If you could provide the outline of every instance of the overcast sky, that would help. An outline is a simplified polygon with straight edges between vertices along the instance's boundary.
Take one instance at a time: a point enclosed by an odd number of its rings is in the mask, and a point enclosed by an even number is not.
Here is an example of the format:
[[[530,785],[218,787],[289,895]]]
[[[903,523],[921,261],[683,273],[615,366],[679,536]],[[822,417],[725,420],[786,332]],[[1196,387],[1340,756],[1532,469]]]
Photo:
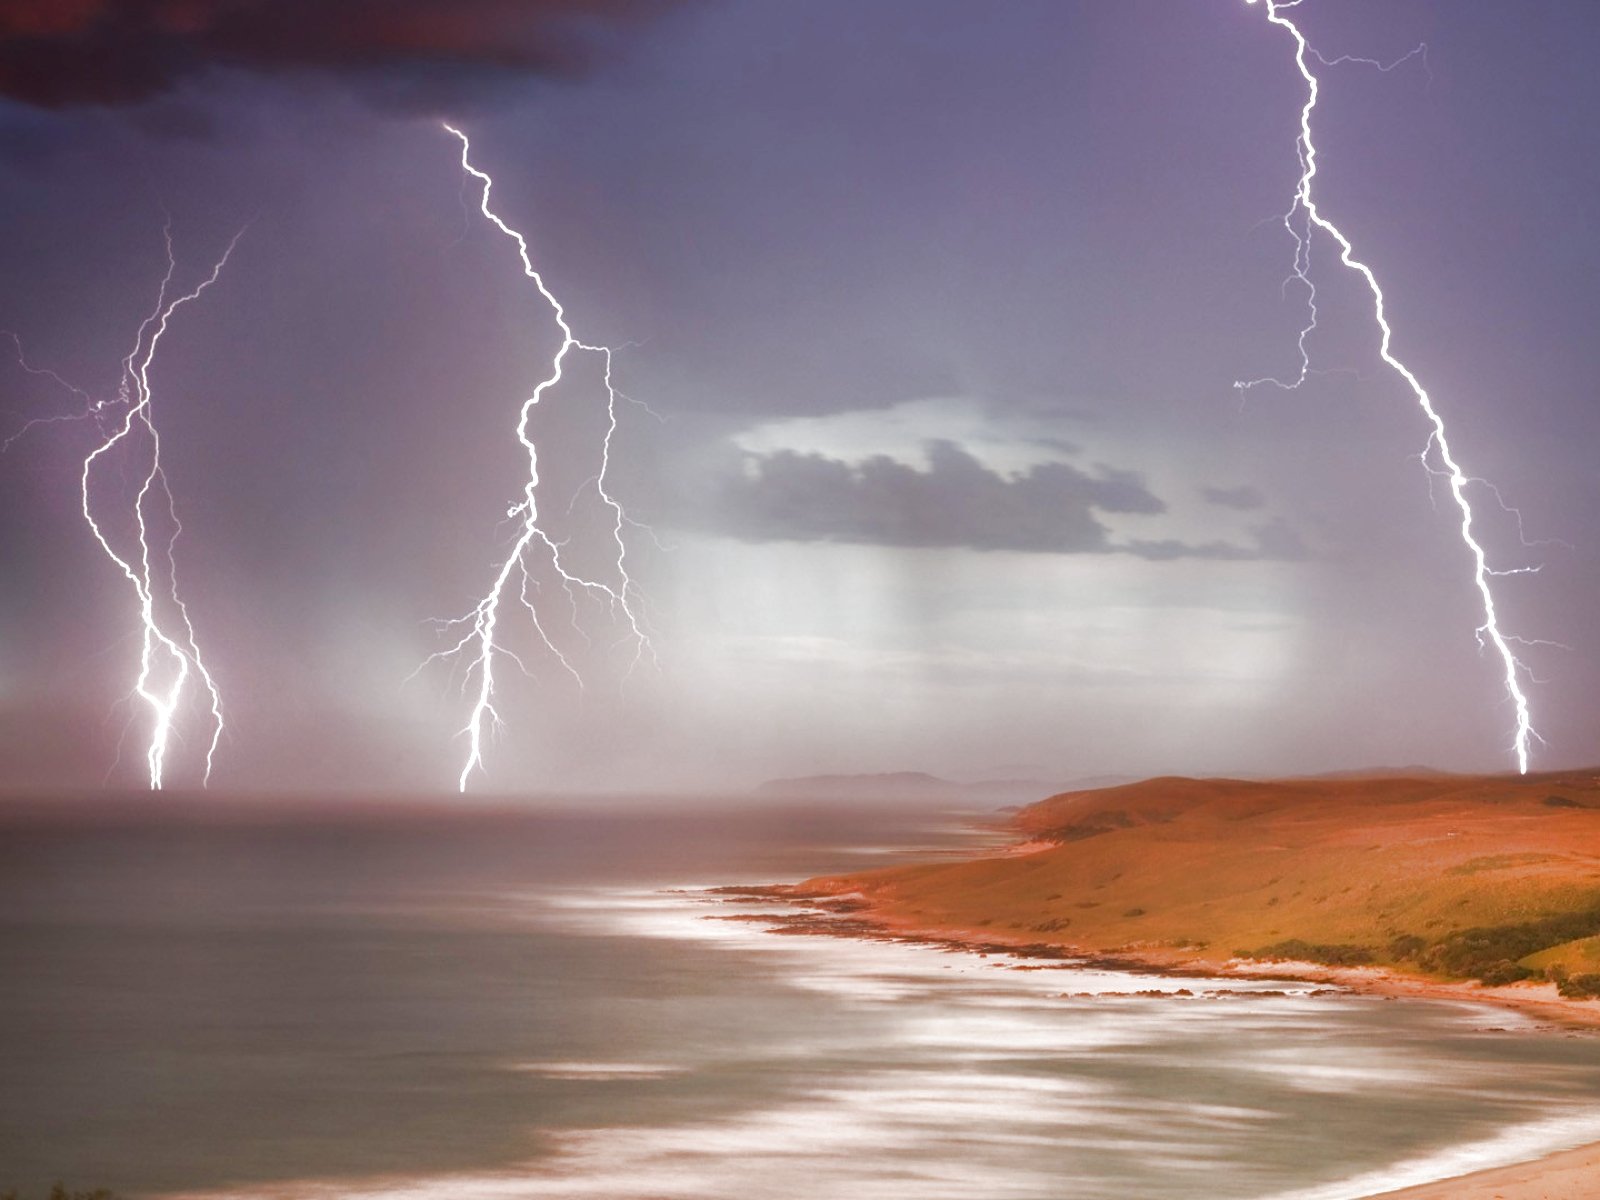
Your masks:
[[[0,3],[0,319],[32,364],[108,400],[165,269],[161,227],[169,213],[180,284],[201,279],[239,228],[245,234],[214,288],[175,315],[150,372],[165,467],[182,521],[178,581],[228,713],[212,786],[227,789],[450,790],[462,765],[470,701],[461,669],[424,660],[447,643],[431,620],[471,612],[517,531],[505,515],[526,480],[516,415],[557,346],[557,327],[505,239],[484,222],[441,117],[460,125],[581,339],[614,346],[623,404],[608,479],[630,514],[629,557],[657,660],[634,668],[618,614],[534,576],[546,628],[584,678],[581,689],[510,611],[499,713],[479,791],[747,786],[772,775],[917,769],[954,776],[1308,772],[1387,765],[1509,770],[1512,723],[1448,493],[1419,463],[1429,426],[1377,354],[1369,300],[1322,240],[1312,250],[1323,323],[1308,345],[1318,373],[1293,393],[1233,381],[1295,372],[1303,294],[1285,286],[1302,85],[1289,37],[1243,1],[703,0],[677,5],[510,0],[132,5]],[[1293,10],[1324,57],[1413,58],[1392,70],[1321,65],[1319,199],[1385,286],[1397,350],[1431,389],[1464,469],[1498,486],[1471,490],[1495,568],[1543,567],[1494,581],[1504,625],[1525,647],[1538,768],[1597,762],[1600,365],[1600,237],[1595,222],[1600,11],[1584,0],[1309,0]],[[34,426],[0,455],[0,784],[138,786],[150,717],[126,698],[139,663],[134,593],[92,539],[77,506],[92,422]],[[614,570],[593,488],[605,418],[597,359],[580,355],[537,412],[544,509],[577,568]],[[0,339],[0,438],[83,401],[23,365]],[[172,754],[171,782],[196,783],[206,737],[189,711]]]

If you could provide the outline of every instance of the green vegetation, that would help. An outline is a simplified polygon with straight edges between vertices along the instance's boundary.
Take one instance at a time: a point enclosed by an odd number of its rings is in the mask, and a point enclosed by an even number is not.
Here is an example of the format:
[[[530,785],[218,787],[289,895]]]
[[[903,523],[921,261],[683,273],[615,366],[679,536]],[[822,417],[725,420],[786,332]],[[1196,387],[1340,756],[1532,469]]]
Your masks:
[[[1600,971],[1600,937],[1589,937],[1556,945],[1520,960],[1524,965],[1541,970],[1559,970],[1575,975]]]
[[[1415,959],[1418,955],[1427,945],[1426,940],[1416,935],[1407,934],[1398,936],[1391,941],[1388,950],[1390,958],[1397,962],[1401,962]]]
[[[1522,854],[1500,854],[1477,857],[1448,869],[1444,874],[1452,876],[1468,876],[1491,872],[1497,872],[1516,867],[1555,861],[1557,856],[1537,853],[1524,853]]]
[[[1058,843],[1079,841],[1122,830],[1133,828],[1140,823],[1135,817],[1124,811],[1111,811],[1096,815],[1097,819],[1066,824],[1044,831],[1043,837]]]
[[[1079,952],[1126,955],[1166,965],[1193,962],[1204,947],[1257,947],[1239,956],[1307,961],[1336,968],[1373,964],[1440,979],[1475,979],[1492,986],[1557,976],[1566,997],[1600,993],[1600,768],[1535,776],[1374,775],[1269,781],[1164,778],[1055,796],[1018,812],[1015,827],[1031,844],[1026,853],[923,864],[810,882],[823,893],[863,896],[873,913],[907,928],[932,932],[989,929],[1002,941],[1011,931]]]
[[[1584,974],[1579,976],[1563,977],[1557,980],[1559,994],[1566,998],[1577,999],[1600,999],[1600,974]]]
[[[1569,797],[1557,795],[1548,795],[1543,802],[1545,806],[1557,808],[1582,808],[1591,807]]]
[[[1419,954],[1416,960],[1423,969],[1451,976],[1475,978],[1487,985],[1496,986],[1538,976],[1541,972],[1523,965],[1518,961],[1555,946],[1600,934],[1600,907],[1555,915],[1532,921],[1488,927],[1474,927],[1449,934]]]
[[[1333,966],[1353,966],[1369,964],[1375,960],[1375,954],[1370,947],[1352,944],[1320,944],[1307,942],[1299,939],[1289,939],[1245,953],[1241,956],[1254,958],[1304,961]]]

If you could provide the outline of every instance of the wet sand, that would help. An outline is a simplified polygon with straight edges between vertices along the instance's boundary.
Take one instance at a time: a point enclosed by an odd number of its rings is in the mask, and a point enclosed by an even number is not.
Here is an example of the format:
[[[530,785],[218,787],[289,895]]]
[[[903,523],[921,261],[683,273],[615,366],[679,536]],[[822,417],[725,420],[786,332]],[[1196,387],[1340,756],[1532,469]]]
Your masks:
[[[1302,962],[1210,961],[1200,956],[1187,957],[1179,953],[1148,956],[1151,965],[1163,969],[1210,974],[1226,978],[1267,976],[1321,984],[1361,994],[1394,998],[1470,1003],[1513,1010],[1541,1024],[1587,1031],[1600,1030],[1600,1000],[1573,1000],[1561,998],[1554,983],[1528,982],[1489,988],[1475,982],[1438,980],[1377,967],[1337,968]]]
[[[1393,1192],[1381,1193],[1382,1200],[1583,1200],[1600,1196],[1600,1143],[1528,1163],[1485,1171]]]

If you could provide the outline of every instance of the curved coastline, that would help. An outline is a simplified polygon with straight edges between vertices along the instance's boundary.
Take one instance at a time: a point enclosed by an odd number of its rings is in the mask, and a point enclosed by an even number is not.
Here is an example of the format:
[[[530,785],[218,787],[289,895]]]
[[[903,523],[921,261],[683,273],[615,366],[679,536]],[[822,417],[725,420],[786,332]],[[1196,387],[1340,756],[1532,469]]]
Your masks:
[[[1431,1001],[1472,1005],[1484,1014],[1483,1031],[1503,1032],[1494,1015],[1497,1010],[1513,1010],[1548,1035],[1557,1030],[1588,1037],[1600,1026],[1600,1003],[1561,1001],[1549,985],[1488,989],[1363,968],[1335,969],[1308,963],[1224,963],[1193,956],[1145,953],[1085,954],[1073,948],[995,934],[983,929],[926,928],[884,916],[860,893],[844,894],[800,884],[708,889],[728,901],[783,901],[789,912],[747,917],[777,935],[810,935],[927,946],[944,950],[1012,960],[1037,960],[1040,967],[1071,964],[1165,978],[1271,981],[1308,995],[1372,995],[1394,1000]],[[1419,1161],[1402,1162],[1346,1182],[1273,1198],[1277,1200],[1571,1200],[1600,1195],[1600,1141],[1571,1147],[1594,1131],[1568,1129],[1559,1119],[1549,1127],[1511,1127],[1499,1138],[1452,1147]],[[1173,993],[1152,987],[1136,993],[1154,998]]]
[[[1600,1142],[1538,1159],[1447,1178],[1431,1183],[1375,1194],[1365,1200],[1551,1200],[1556,1197],[1573,1200],[1600,1195]]]
[[[1015,843],[965,858],[813,878],[780,893],[814,900],[895,936],[1020,947],[1224,976],[1267,973],[1369,993],[1498,1004],[1556,1024],[1600,1027],[1600,769],[1538,776],[1381,775],[1263,781],[1169,778],[1056,795],[1016,811],[1008,819]]]
[[[1393,999],[1481,1005],[1492,1030],[1494,1010],[1511,1010],[1536,1026],[1584,1037],[1600,1029],[1600,1000],[1562,994],[1568,969],[1588,975],[1600,944],[1593,931],[1507,962],[1512,982],[1448,976],[1427,949],[1502,931],[1533,931],[1568,912],[1593,910],[1600,891],[1600,770],[1531,777],[1379,776],[1287,781],[1167,780],[1055,796],[1018,811],[1010,821],[1017,843],[967,860],[818,878],[768,892],[806,907],[784,931],[934,943],[957,949],[1083,961],[1152,973],[1280,980]],[[1600,1142],[1571,1148],[1581,1138],[1544,1140],[1553,1153],[1510,1137],[1439,1156],[1440,1176],[1429,1182],[1369,1179],[1350,1183],[1384,1190],[1344,1192],[1340,1200],[1539,1200],[1600,1196]],[[1357,963],[1320,962],[1219,948],[1266,942],[1321,951],[1364,950]],[[1154,936],[1128,937],[1129,926],[1150,911],[1169,918]],[[1410,959],[1366,950],[1381,930],[1397,948],[1404,937]],[[1316,874],[1325,866],[1342,891]],[[1121,917],[1094,919],[1107,905]],[[1176,872],[1167,888],[1160,869]]]

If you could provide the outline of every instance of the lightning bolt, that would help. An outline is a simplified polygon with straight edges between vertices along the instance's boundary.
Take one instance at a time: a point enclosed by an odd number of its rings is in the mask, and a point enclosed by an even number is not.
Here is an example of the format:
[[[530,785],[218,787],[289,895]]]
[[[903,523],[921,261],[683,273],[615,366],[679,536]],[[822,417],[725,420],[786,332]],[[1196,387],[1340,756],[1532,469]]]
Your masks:
[[[219,279],[244,231],[235,235],[208,275],[188,292],[171,297],[177,264],[169,222],[163,231],[167,265],[154,306],[139,327],[132,350],[125,356],[115,399],[95,399],[54,372],[28,363],[18,335],[7,333],[17,348],[17,362],[27,373],[52,379],[82,401],[82,411],[30,420],[0,444],[1,454],[34,427],[58,422],[92,420],[102,436],[83,461],[80,482],[81,512],[97,544],[132,586],[141,634],[140,665],[132,691],[148,708],[152,727],[146,757],[150,787],[158,790],[164,786],[171,745],[189,685],[197,680],[206,697],[209,729],[202,782],[207,785],[225,726],[220,691],[200,650],[194,625],[177,585],[176,546],[183,529],[161,458],[161,438],[153,417],[152,363],[176,311],[197,299]],[[112,543],[125,540],[107,532],[103,501],[97,502],[96,477],[115,464],[125,468],[130,456],[142,462],[131,507],[132,543],[122,552]]]
[[[15,345],[15,362],[26,374],[49,379],[74,396],[82,405],[82,411],[31,418],[0,442],[0,454],[6,453],[16,443],[35,428],[51,424],[83,421],[106,407],[103,401],[95,401],[89,393],[73,384],[53,370],[35,366],[28,361],[22,340],[14,331],[1,331]]]
[[[1292,382],[1271,377],[1235,383],[1241,391],[1266,383],[1293,389],[1303,384],[1311,370],[1307,339],[1317,326],[1317,292],[1309,274],[1312,231],[1321,231],[1337,243],[1341,263],[1364,280],[1372,298],[1374,320],[1380,332],[1379,356],[1408,386],[1431,427],[1423,458],[1435,450],[1443,469],[1427,468],[1445,480],[1460,514],[1460,535],[1471,556],[1474,583],[1482,603],[1483,621],[1476,631],[1480,646],[1492,646],[1500,661],[1506,691],[1515,708],[1514,751],[1520,773],[1528,771],[1530,741],[1537,737],[1531,725],[1528,702],[1518,678],[1525,669],[1511,650],[1511,639],[1501,631],[1490,578],[1503,573],[1490,569],[1485,549],[1474,534],[1474,515],[1466,490],[1474,480],[1461,469],[1450,447],[1444,422],[1418,377],[1392,352],[1392,330],[1386,315],[1385,296],[1371,267],[1356,257],[1352,242],[1319,210],[1312,190],[1317,171],[1317,151],[1312,138],[1312,117],[1319,95],[1319,80],[1308,64],[1308,57],[1332,66],[1311,48],[1304,34],[1284,12],[1298,6],[1301,0],[1264,0],[1268,21],[1288,32],[1296,44],[1295,62],[1307,88],[1296,146],[1301,171],[1294,199],[1282,222],[1296,244],[1291,278],[1306,290],[1308,318],[1298,337],[1300,368]],[[1352,59],[1389,70],[1404,60],[1385,66],[1372,60]]]
[[[225,727],[220,692],[201,654],[187,606],[177,592],[175,548],[183,529],[161,460],[161,439],[153,418],[150,367],[175,311],[199,298],[220,276],[244,231],[235,235],[207,277],[191,290],[168,301],[176,264],[169,225],[164,233],[168,263],[155,306],[138,331],[135,344],[123,364],[123,381],[119,392],[125,409],[120,425],[85,458],[81,480],[82,512],[97,542],[134,588],[142,631],[140,667],[134,690],[151,711],[153,727],[146,755],[151,788],[161,789],[176,715],[192,675],[197,676],[208,697],[211,729],[202,783],[209,783],[214,757]],[[148,445],[148,464],[134,500],[133,512],[138,552],[124,557],[115,550],[94,512],[91,481],[97,464],[136,436]],[[155,491],[159,490],[171,528],[162,551],[166,577],[165,596],[158,597],[149,508]]]
[[[463,793],[473,773],[483,771],[485,736],[504,725],[495,705],[495,664],[501,654],[522,666],[517,656],[498,641],[502,602],[515,577],[517,600],[529,616],[536,636],[581,687],[583,677],[547,633],[529,591],[533,582],[533,555],[543,556],[568,592],[577,624],[577,595],[587,594],[601,598],[614,614],[620,613],[634,651],[629,672],[653,651],[634,600],[636,590],[628,569],[624,526],[633,524],[607,486],[613,437],[618,427],[617,404],[621,396],[612,380],[612,348],[580,341],[568,322],[566,311],[534,265],[527,239],[490,208],[492,177],[471,163],[471,143],[464,132],[446,122],[442,127],[461,142],[460,168],[481,185],[479,211],[497,230],[515,243],[524,273],[550,307],[561,338],[548,372],[521,406],[515,433],[528,458],[528,475],[519,500],[508,509],[507,517],[520,522],[519,533],[497,570],[489,590],[468,615],[444,625],[469,627],[456,644],[427,660],[465,655],[469,687],[475,679],[474,700],[462,733],[468,740],[468,752],[457,782]],[[531,416],[547,392],[562,381],[568,356],[575,350],[596,355],[602,360],[607,423],[600,449],[601,467],[591,481],[610,516],[611,536],[615,544],[613,584],[569,572],[562,559],[563,542],[555,541],[539,522],[539,450],[529,431]]]

